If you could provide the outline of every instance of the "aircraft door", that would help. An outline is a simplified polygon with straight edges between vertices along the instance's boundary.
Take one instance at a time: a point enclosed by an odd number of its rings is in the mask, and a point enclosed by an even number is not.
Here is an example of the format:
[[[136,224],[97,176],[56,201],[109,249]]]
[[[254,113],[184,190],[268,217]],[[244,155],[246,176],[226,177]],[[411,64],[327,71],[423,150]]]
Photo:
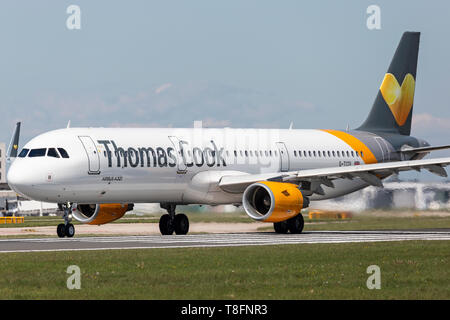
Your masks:
[[[182,146],[180,141],[177,137],[173,136],[169,136],[169,138],[174,146],[177,157],[177,173],[180,174],[185,174],[187,170],[187,168],[184,158],[188,155],[183,155],[183,151]]]
[[[282,142],[278,142],[276,143],[280,156],[280,171],[283,172],[289,171],[289,156],[288,151],[286,145]]]
[[[79,136],[79,138],[86,152],[86,153],[88,160],[88,174],[92,175],[96,174],[100,174],[100,160],[99,153],[91,137],[87,136]]]

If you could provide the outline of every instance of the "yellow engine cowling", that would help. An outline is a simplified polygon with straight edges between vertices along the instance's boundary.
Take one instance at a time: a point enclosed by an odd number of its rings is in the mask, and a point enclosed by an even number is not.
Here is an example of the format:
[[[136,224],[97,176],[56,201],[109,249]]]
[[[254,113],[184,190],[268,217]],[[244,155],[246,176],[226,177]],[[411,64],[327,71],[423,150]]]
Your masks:
[[[111,222],[120,218],[128,211],[132,210],[134,205],[132,204],[78,204],[75,209],[72,210],[72,214],[75,219],[80,222],[87,224],[94,225],[98,225],[105,224]]]
[[[302,211],[300,210],[309,206],[309,199],[303,196],[297,185],[289,183],[266,181],[261,181],[248,186],[244,192],[243,197],[243,205],[246,212],[251,218],[258,221],[271,222],[277,222],[284,221],[297,215]]]

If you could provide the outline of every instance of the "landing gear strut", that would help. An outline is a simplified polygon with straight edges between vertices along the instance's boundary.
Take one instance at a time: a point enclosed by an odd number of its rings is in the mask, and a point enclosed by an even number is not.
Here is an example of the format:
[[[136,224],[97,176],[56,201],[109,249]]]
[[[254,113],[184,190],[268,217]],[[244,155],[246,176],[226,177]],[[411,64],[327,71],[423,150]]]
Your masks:
[[[160,208],[166,209],[168,213],[163,215],[160,219],[159,224],[160,231],[162,235],[171,235],[175,232],[178,235],[184,235],[188,233],[189,229],[189,221],[187,216],[183,213],[177,214],[175,212],[176,205],[170,204],[162,203]]]
[[[71,221],[72,220],[70,214],[71,210],[71,206],[70,203],[66,203],[61,205],[62,208],[64,212],[63,216],[64,220],[64,223],[57,226],[57,233],[58,237],[62,238],[66,236],[70,238],[74,236],[75,232],[75,228]]]

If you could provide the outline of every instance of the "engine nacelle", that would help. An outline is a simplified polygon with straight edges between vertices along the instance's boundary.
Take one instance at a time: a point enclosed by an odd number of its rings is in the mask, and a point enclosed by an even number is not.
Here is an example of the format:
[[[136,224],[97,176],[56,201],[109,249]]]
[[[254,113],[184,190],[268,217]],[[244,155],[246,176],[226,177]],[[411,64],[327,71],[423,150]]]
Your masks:
[[[118,219],[122,217],[127,211],[132,211],[134,204],[78,204],[75,209],[72,210],[72,216],[78,221],[86,224],[95,225],[99,225],[108,223]]]
[[[258,221],[271,222],[277,222],[284,221],[297,215],[302,211],[300,210],[309,206],[309,199],[303,196],[297,185],[289,183],[266,181],[261,181],[248,186],[244,192],[243,197],[243,205],[246,212],[251,218]]]

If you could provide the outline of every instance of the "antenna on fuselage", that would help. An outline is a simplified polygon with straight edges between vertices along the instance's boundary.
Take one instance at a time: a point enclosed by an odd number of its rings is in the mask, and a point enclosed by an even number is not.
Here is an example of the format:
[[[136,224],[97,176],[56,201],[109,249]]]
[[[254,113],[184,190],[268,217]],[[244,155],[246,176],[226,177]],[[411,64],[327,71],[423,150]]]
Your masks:
[[[293,122],[291,121],[289,128],[290,131],[293,127]]]
[[[65,128],[70,128],[71,120],[69,120],[67,124],[67,127]]]

